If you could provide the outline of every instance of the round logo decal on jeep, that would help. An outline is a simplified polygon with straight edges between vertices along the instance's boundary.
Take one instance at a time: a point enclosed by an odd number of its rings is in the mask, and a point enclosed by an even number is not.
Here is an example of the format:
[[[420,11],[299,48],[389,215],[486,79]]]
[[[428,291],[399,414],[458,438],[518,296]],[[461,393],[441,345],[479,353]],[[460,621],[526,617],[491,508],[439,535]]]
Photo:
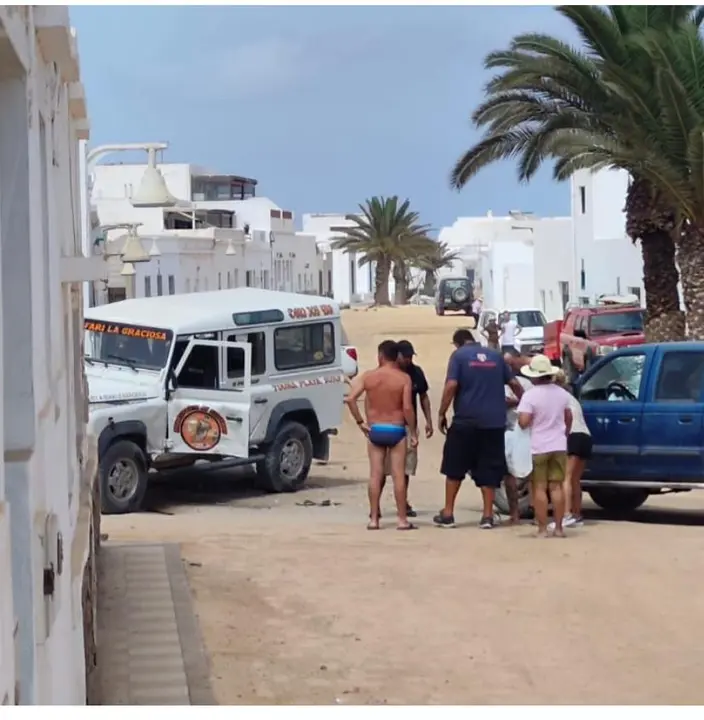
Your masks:
[[[204,452],[213,449],[220,441],[223,434],[227,434],[227,426],[223,418],[216,412],[206,407],[191,406],[183,409],[178,415],[174,424],[174,430],[180,434],[185,444],[193,450]]]

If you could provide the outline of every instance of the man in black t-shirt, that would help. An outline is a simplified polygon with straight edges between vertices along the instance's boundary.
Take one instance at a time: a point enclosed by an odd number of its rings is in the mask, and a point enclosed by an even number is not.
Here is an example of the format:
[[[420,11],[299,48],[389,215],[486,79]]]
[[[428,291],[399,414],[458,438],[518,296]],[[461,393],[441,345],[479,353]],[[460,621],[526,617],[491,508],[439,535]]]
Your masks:
[[[430,438],[433,434],[432,416],[430,402],[428,395],[429,387],[426,377],[421,367],[413,363],[415,352],[412,344],[407,340],[402,340],[397,343],[398,347],[398,366],[411,376],[412,386],[412,400],[414,408],[414,414],[417,426],[418,418],[418,400],[425,418],[425,438]],[[418,461],[417,449],[408,444],[406,458],[406,487],[408,488],[410,476],[415,475]],[[410,517],[415,517],[416,513],[409,503],[406,514]],[[385,467],[385,476],[390,474],[390,469]]]

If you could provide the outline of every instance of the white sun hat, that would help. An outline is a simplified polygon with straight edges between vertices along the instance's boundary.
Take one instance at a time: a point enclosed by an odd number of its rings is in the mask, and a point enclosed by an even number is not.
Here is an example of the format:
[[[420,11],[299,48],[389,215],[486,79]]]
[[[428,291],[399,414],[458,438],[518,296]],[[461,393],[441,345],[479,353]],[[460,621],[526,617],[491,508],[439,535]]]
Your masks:
[[[529,365],[521,367],[521,373],[527,377],[532,378],[537,378],[550,376],[554,376],[559,372],[559,368],[553,366],[550,360],[546,355],[539,354],[532,357]]]

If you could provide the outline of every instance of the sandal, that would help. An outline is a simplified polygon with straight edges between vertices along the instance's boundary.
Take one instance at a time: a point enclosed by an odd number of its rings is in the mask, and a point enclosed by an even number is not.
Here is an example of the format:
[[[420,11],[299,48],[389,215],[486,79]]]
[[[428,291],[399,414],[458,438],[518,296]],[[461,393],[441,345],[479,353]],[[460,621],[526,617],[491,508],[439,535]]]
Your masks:
[[[417,530],[419,526],[417,526],[412,523],[407,524],[409,525],[401,526],[397,526],[396,530],[400,531],[404,531]]]

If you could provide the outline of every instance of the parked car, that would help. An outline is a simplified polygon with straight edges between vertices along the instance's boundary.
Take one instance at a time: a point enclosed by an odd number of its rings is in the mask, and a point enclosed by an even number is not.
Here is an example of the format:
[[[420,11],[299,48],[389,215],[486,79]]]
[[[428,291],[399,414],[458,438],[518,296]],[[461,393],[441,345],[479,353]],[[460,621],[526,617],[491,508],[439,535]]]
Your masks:
[[[564,371],[572,381],[602,357],[623,347],[643,344],[645,340],[643,328],[644,310],[639,305],[607,304],[595,306],[570,308],[567,312],[560,330],[561,361]]]
[[[704,489],[704,342],[682,342],[630,346],[612,352],[596,361],[574,385],[575,394],[581,403],[586,421],[593,438],[593,453],[584,473],[582,484],[595,503],[603,509],[615,514],[626,514],[640,507],[650,495]],[[523,480],[519,485],[519,507],[523,517],[530,513],[527,483]],[[499,512],[509,512],[504,490],[497,492],[496,505]]]
[[[447,277],[439,279],[435,299],[435,304],[436,314],[442,316],[446,311],[459,312],[463,312],[468,315],[472,313],[473,293],[473,287],[469,278],[465,277]]]
[[[356,347],[349,344],[348,337],[343,326],[341,332],[342,354],[342,369],[345,376],[349,381],[358,375],[358,352]]]
[[[542,353],[544,345],[544,328],[546,320],[542,312],[536,309],[512,309],[500,312],[493,309],[484,309],[480,315],[479,328],[483,329],[491,319],[498,320],[499,315],[507,311],[520,330],[515,339],[515,346],[518,351],[524,354],[531,355]],[[487,345],[487,338],[481,334],[481,341],[483,345]]]

